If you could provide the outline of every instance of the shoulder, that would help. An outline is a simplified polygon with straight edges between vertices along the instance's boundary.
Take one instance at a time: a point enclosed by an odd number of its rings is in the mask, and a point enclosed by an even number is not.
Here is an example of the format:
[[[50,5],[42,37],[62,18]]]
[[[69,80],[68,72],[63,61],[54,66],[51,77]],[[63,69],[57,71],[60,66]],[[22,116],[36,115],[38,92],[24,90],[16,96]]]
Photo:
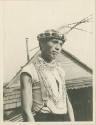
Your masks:
[[[21,72],[22,73],[20,74],[25,73],[31,76],[32,77],[32,81],[38,81],[38,76],[34,63],[31,63],[29,64],[24,67],[23,68]]]
[[[32,72],[35,68],[33,63],[29,64],[23,67],[21,71],[21,73],[26,72],[30,74],[31,74],[31,70]]]

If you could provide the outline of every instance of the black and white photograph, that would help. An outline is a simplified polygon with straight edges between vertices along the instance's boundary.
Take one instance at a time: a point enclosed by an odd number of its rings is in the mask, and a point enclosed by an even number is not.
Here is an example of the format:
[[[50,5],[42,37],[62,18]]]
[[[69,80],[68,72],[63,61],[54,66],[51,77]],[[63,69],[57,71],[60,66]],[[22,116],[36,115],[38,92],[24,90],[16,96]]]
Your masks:
[[[95,83],[94,78],[95,62],[95,44],[94,35],[95,17],[94,6],[95,0],[27,0],[12,0],[7,0],[3,2],[3,15],[3,53],[3,122],[43,122],[47,123],[51,122],[66,123],[70,122],[71,123],[79,122],[83,123],[94,123],[95,119]]]

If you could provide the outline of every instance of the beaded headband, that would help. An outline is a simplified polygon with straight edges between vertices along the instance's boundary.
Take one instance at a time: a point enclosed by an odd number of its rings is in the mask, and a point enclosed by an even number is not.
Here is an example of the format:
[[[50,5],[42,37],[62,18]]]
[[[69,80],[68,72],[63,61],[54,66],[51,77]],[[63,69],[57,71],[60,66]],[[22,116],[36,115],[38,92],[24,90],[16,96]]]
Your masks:
[[[65,38],[64,34],[62,34],[59,32],[52,29],[53,30],[46,30],[45,32],[38,35],[37,38],[39,42],[46,41],[48,41],[52,39],[56,39],[60,40],[64,43],[65,42]]]

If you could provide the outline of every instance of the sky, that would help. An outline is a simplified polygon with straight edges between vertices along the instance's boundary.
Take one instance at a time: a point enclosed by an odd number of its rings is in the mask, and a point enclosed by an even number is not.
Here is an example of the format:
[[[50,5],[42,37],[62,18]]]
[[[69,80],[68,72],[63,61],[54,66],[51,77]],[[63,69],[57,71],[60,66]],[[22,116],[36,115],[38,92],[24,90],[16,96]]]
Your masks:
[[[40,33],[46,30],[47,29],[56,29],[64,25],[79,21],[84,18],[90,15],[90,14],[94,14],[94,0],[42,0],[25,0],[23,1],[7,1],[3,2],[3,57],[4,77],[4,83],[9,82],[12,78],[18,71],[27,61],[26,54],[26,43],[25,38],[29,38],[28,42],[29,48],[30,49],[34,48],[34,47],[38,46],[38,42],[36,38],[38,33]],[[63,48],[74,55],[75,56],[90,67],[93,68],[94,60],[94,40],[93,33],[90,33],[82,31],[77,30],[73,30],[68,34],[66,35],[67,41],[64,45]],[[84,29],[90,32],[93,32],[94,23],[87,23],[85,24],[81,24],[79,27]],[[30,51],[30,57],[32,56],[33,52]]]

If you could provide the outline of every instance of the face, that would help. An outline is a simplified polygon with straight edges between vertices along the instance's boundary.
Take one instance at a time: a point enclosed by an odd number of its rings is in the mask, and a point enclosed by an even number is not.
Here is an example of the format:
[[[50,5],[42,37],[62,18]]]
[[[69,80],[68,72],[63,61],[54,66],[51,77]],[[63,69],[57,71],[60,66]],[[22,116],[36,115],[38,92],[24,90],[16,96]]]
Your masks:
[[[43,58],[47,59],[47,60],[51,61],[55,59],[56,59],[57,56],[61,51],[63,43],[61,40],[53,39],[49,41],[45,43],[46,42],[43,43],[41,51],[42,51]]]

